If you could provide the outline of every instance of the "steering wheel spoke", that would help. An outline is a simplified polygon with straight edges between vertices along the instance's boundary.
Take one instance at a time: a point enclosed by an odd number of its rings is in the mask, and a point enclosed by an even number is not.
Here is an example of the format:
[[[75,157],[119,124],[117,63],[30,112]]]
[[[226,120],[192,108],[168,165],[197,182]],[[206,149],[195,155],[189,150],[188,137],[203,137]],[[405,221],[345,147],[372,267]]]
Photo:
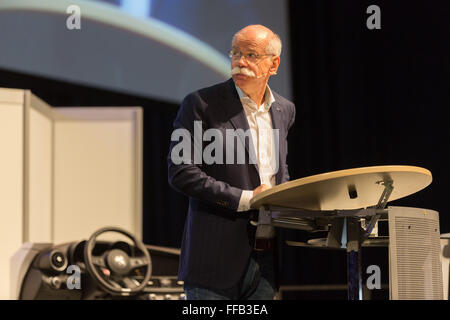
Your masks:
[[[94,256],[93,254],[92,259],[92,263],[96,266],[103,268],[105,268],[107,267],[105,261],[104,255],[100,256]]]
[[[131,257],[130,260],[130,267],[133,269],[142,267],[147,266],[149,265],[149,261],[145,258],[147,257]]]
[[[123,287],[115,280],[112,279],[112,278],[109,278],[105,279],[107,282],[109,284],[117,290],[122,290]]]

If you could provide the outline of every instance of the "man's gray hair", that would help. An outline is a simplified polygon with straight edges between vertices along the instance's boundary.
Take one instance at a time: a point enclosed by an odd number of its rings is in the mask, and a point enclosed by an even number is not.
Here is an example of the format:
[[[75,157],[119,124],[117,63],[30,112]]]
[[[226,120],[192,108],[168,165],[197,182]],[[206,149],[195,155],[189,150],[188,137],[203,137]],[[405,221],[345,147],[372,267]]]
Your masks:
[[[272,32],[272,34],[265,49],[266,54],[272,54],[276,56],[280,56],[281,55],[282,47],[282,43],[280,38],[277,34]],[[238,35],[240,31],[235,34],[234,35],[232,39],[232,45],[234,44],[236,36]]]
[[[281,54],[282,47],[282,43],[280,38],[277,34],[273,33],[272,37],[269,40],[265,50],[266,52],[266,54],[272,54],[278,56],[282,55]]]

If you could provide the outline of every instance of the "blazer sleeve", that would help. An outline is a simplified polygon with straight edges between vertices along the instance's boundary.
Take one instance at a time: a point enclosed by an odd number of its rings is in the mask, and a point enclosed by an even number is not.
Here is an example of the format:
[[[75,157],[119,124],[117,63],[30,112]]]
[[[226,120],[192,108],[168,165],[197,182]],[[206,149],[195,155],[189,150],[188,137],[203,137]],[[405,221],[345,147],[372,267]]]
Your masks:
[[[171,137],[168,159],[168,181],[171,187],[180,192],[190,197],[231,210],[236,211],[238,207],[240,198],[243,190],[232,186],[225,182],[217,180],[203,172],[200,164],[194,164],[194,152],[191,152],[190,159],[184,157],[182,162],[173,163],[172,154],[174,147],[181,141],[172,141]],[[204,112],[205,104],[197,93],[192,93],[184,99],[173,125],[174,131],[179,130],[185,138],[189,139],[190,135],[190,141],[194,144],[194,121],[202,121]]]

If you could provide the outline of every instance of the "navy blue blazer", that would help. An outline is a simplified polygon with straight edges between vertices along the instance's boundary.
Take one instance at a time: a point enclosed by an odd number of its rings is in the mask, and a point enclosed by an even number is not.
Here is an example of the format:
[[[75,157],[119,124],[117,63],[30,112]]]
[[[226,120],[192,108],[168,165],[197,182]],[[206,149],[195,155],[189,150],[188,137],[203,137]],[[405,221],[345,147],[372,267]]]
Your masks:
[[[243,164],[183,164],[174,164],[171,159],[172,148],[179,142],[173,141],[170,146],[168,161],[168,181],[173,188],[189,197],[189,207],[184,229],[180,257],[178,277],[187,283],[208,288],[227,289],[236,285],[245,272],[253,247],[256,228],[248,222],[255,211],[237,212],[242,190],[253,190],[261,184],[256,164],[250,164],[248,160]],[[187,129],[194,137],[194,121],[202,121],[202,129],[217,128],[225,135],[225,129],[249,129],[248,122],[233,81],[229,79],[228,81],[194,92],[185,97],[173,125],[175,129]],[[275,100],[270,109],[273,128],[279,130],[279,169],[276,175],[276,183],[280,184],[289,180],[288,167],[286,161],[288,132],[295,120],[295,108],[294,104],[272,91]],[[226,148],[224,143],[223,155],[225,159]],[[248,154],[248,142],[245,147]]]

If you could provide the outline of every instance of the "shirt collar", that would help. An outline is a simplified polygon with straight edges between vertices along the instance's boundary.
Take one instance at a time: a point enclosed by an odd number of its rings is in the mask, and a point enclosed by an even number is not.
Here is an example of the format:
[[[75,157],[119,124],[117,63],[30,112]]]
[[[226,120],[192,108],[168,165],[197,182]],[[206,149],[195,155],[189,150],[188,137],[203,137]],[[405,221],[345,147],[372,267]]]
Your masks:
[[[258,110],[260,106],[257,106],[255,102],[249,97],[235,84],[236,89],[238,93],[240,99],[243,104],[248,105]],[[264,104],[264,108],[266,112],[268,112],[272,104],[275,100],[275,99],[271,90],[269,86],[267,84],[264,96],[265,97]]]

